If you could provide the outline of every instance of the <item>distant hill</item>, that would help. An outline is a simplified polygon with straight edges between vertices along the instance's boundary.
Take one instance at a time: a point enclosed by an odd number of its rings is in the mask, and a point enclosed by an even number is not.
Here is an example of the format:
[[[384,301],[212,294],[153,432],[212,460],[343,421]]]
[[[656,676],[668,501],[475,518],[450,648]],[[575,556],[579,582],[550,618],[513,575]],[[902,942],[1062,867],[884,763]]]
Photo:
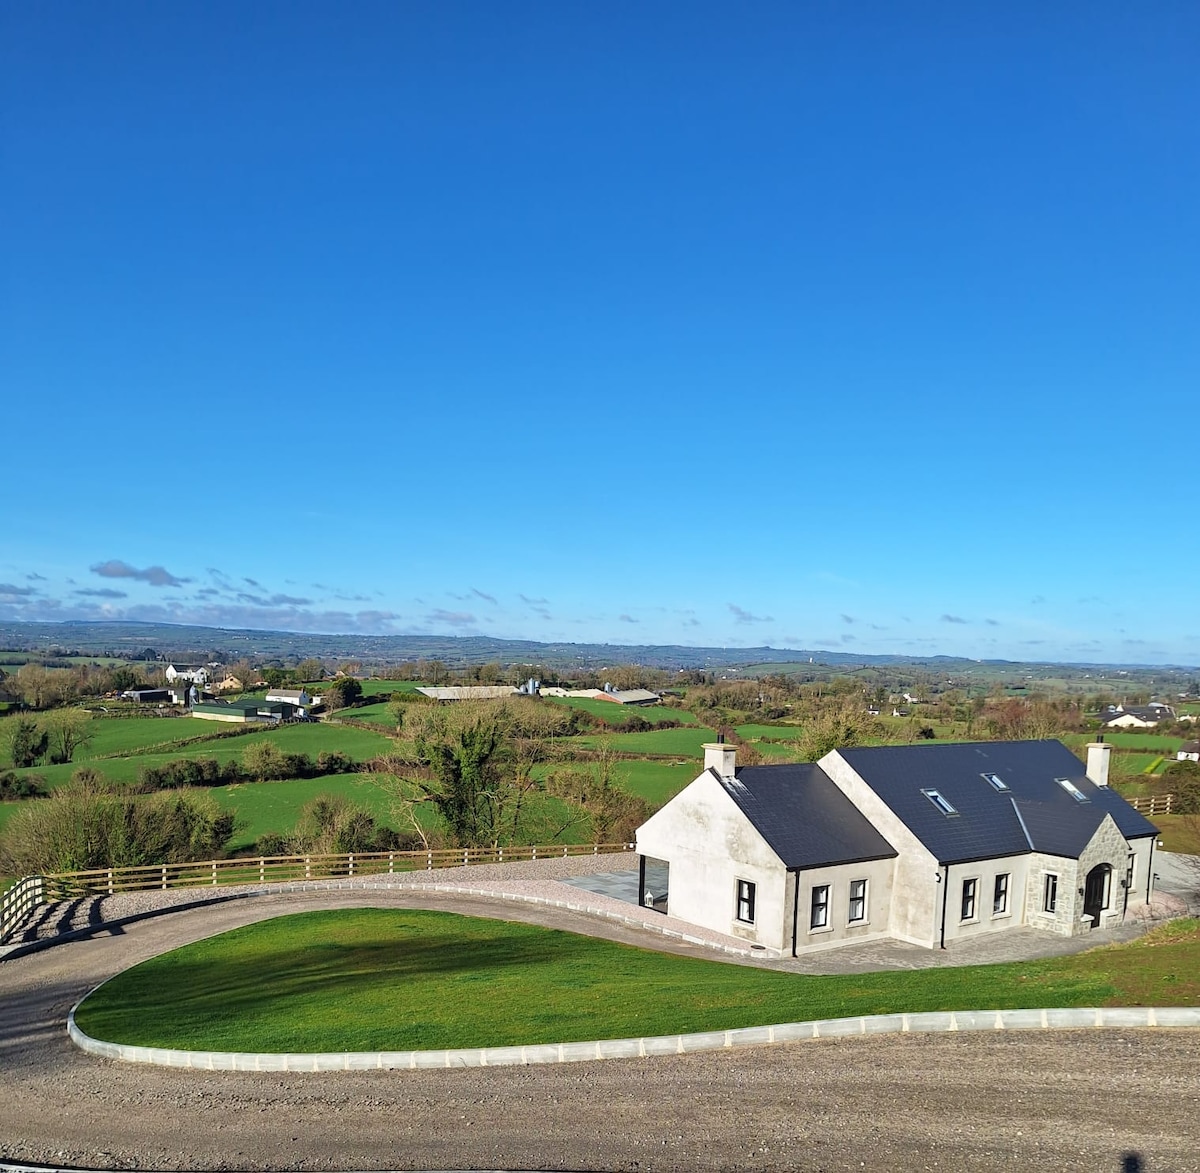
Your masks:
[[[125,621],[0,624],[0,650],[25,652],[133,657],[153,648],[160,656],[189,662],[213,660],[226,661],[246,656],[263,660],[294,660],[311,657],[333,660],[358,659],[372,665],[421,659],[438,660],[452,668],[491,662],[539,665],[561,671],[635,663],[668,670],[693,669],[761,675],[774,671],[808,672],[827,677],[830,669],[907,669],[935,679],[955,677],[1048,679],[1060,676],[1120,676],[1162,682],[1197,670],[1096,665],[1026,664],[1000,660],[980,661],[950,656],[914,657],[857,654],[823,649],[721,648],[668,645],[627,645],[552,643],[473,636],[318,634],[245,630]]]

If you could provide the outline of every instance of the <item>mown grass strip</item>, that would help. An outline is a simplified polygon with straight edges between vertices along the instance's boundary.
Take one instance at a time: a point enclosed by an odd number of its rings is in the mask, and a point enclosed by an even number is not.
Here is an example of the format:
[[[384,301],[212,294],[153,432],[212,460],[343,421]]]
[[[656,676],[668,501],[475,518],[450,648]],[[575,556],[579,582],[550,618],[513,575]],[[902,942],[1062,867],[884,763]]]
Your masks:
[[[879,1013],[1104,1005],[1195,1005],[1200,998],[1200,920],[1171,922],[1136,942],[1066,957],[1002,965],[829,976],[805,976],[662,954],[535,926],[427,911],[366,909],[297,914],[253,925],[182,948],[120,974],[85,1000],[76,1016],[80,1028],[97,1039],[145,1046],[257,1052],[431,1049],[511,1045],[657,1035]]]

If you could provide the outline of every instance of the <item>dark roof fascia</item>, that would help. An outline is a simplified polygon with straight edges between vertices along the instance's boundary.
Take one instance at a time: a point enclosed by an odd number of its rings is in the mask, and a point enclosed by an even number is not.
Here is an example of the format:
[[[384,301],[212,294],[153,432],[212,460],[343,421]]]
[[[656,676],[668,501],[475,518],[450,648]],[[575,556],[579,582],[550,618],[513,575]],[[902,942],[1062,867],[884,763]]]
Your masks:
[[[900,853],[894,850],[889,853],[865,856],[847,860],[840,860],[830,863],[787,867],[786,872],[797,874],[805,871],[816,870],[822,870],[830,868],[848,866],[855,866],[862,863],[875,862],[881,860],[898,858]]]
[[[1146,834],[1130,836],[1126,837],[1126,841],[1130,843],[1140,839],[1157,838],[1162,834],[1157,828],[1153,834]]]
[[[967,863],[983,862],[989,860],[996,860],[1018,858],[1033,854],[1052,854],[1031,849],[1024,851],[1009,852],[1001,854],[994,854],[976,855],[951,859],[938,859],[938,866],[952,866]],[[1063,856],[1055,858],[1073,858]]]

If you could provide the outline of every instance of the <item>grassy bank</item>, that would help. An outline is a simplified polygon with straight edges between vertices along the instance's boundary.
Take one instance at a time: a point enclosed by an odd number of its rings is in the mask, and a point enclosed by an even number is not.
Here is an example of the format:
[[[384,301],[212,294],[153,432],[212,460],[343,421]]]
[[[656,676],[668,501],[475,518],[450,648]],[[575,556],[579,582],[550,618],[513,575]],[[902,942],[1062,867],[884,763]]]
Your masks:
[[[151,1046],[263,1052],[416,1049],[506,1045],[690,1032],[778,1022],[903,1011],[1115,1005],[1194,1005],[1200,998],[1200,920],[1177,921],[1161,926],[1139,941],[1067,957],[1003,965],[830,976],[802,976],[657,953],[534,926],[423,911],[366,909],[308,913],[278,918],[196,943],[123,972],[86,999],[76,1017],[82,1030],[101,1039]]]

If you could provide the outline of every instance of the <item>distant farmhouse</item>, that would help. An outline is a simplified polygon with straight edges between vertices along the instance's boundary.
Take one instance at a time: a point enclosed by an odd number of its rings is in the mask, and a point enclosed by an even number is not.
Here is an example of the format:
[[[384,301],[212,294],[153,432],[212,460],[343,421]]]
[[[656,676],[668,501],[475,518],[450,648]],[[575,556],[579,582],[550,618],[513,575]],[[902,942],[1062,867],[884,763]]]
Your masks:
[[[181,682],[187,682],[199,685],[208,685],[211,681],[211,672],[208,666],[195,666],[178,668],[172,663],[166,667],[164,674],[166,681],[170,684]]]
[[[1057,740],[1027,742],[894,746],[834,750],[815,764],[736,767],[736,747],[720,743],[705,746],[705,771],[638,829],[636,847],[642,858],[642,903],[665,908],[672,916],[739,938],[777,954],[797,955],[838,945],[892,938],[930,948],[1023,925],[1066,937],[1121,923],[1127,912],[1151,901],[1156,828],[1107,785],[1111,745],[1089,745],[1087,768]],[[667,878],[647,893],[646,875]]]
[[[291,707],[294,711],[293,715],[301,717],[308,717],[317,703],[304,688],[295,690],[289,689],[272,689],[266,693],[265,700],[270,703],[281,704]]]
[[[1200,762],[1200,740],[1193,740],[1182,743],[1176,755],[1177,760],[1182,761],[1187,761]]]
[[[1159,723],[1176,719],[1175,709],[1170,706],[1159,702],[1152,702],[1145,706],[1109,706],[1101,715],[1101,727],[1106,729],[1137,728],[1144,729],[1156,727]]]

